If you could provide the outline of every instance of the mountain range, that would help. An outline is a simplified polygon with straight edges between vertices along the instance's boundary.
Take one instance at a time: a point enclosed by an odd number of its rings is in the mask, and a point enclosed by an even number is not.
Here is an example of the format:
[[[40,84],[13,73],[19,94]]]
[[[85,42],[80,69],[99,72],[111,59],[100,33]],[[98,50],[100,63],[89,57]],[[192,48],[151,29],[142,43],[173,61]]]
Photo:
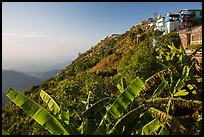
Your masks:
[[[18,72],[23,73],[25,74],[39,79],[46,80],[54,76],[63,69],[70,64],[71,64],[72,60],[66,60],[68,61],[64,61],[64,62],[53,65],[46,67],[45,68],[40,70],[36,69],[30,69],[29,67],[25,67],[19,70],[19,69],[14,71]],[[36,68],[36,64],[35,67],[31,67],[34,68]]]
[[[2,105],[4,106],[9,100],[6,96],[6,92],[8,92],[9,88],[13,88],[20,91],[28,90],[30,88],[35,85],[37,85],[50,78],[54,76],[61,70],[71,63],[72,60],[69,60],[64,62],[50,66],[47,69],[47,71],[45,70],[42,72],[37,71],[35,72],[29,70],[31,69],[27,68],[21,69],[21,71],[17,70],[2,70]]]
[[[21,72],[32,77],[34,77],[42,80],[46,80],[54,76],[59,72],[61,71],[59,70],[55,69],[53,70],[42,72]]]
[[[4,105],[10,100],[4,95],[8,92],[9,88],[13,88],[18,90],[21,91],[27,90],[33,86],[41,83],[43,80],[27,75],[19,72],[8,70],[2,70],[2,105]]]

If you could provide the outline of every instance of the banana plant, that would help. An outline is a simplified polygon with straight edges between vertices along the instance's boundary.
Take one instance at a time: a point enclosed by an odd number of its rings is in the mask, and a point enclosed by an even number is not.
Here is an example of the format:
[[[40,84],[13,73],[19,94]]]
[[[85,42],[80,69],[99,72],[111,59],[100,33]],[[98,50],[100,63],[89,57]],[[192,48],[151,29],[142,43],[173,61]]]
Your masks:
[[[21,93],[14,89],[10,88],[7,94],[6,94],[8,98],[12,101],[18,106],[25,112],[29,115],[37,122],[50,132],[50,133],[55,135],[59,135],[63,134],[64,135],[68,135],[70,134],[62,125],[59,121],[44,108],[40,105],[27,97]]]
[[[63,111],[50,95],[49,95],[43,90],[41,90],[40,95],[43,101],[47,104],[50,111],[51,112],[48,111],[39,104],[35,102],[16,90],[10,88],[8,93],[6,94],[8,98],[12,101],[18,106],[25,112],[32,117],[35,121],[41,125],[52,134],[55,135],[75,135],[80,134],[80,130],[82,135],[83,134],[90,134],[96,130],[91,129],[93,127],[90,121],[89,116],[94,112],[98,111],[106,105],[110,98],[109,97],[101,99],[90,107],[90,96],[91,92],[90,91],[86,102],[86,111],[82,114],[84,118],[84,120],[82,123],[82,129],[72,126],[70,122],[69,123],[70,116],[69,111]],[[2,129],[3,134],[9,134],[6,130]],[[54,116],[51,114],[52,112]]]
[[[88,96],[87,101],[84,101],[85,106],[86,104],[86,110],[81,114],[82,116],[82,120],[83,118],[81,125],[78,129],[80,132],[81,130],[81,134],[86,135],[90,135],[94,134],[95,131],[97,127],[96,126],[97,124],[97,120],[99,116],[100,111],[109,103],[110,98],[108,97],[106,97],[98,101],[92,105],[91,105],[90,101],[90,97],[91,93],[90,95],[91,92],[89,92]]]
[[[138,77],[136,77],[136,78],[119,96],[114,102],[111,106],[107,111],[103,118],[102,119],[96,130],[95,134],[100,135],[107,134],[111,127],[110,128],[112,121],[111,123],[111,119],[116,119],[123,115],[124,110],[126,109],[129,104],[133,101],[136,96],[138,96],[144,84],[142,80]]]
[[[180,97],[185,96],[185,93],[177,90],[181,90],[187,84],[185,83],[188,79],[189,73],[192,66],[190,67],[184,65],[182,74],[180,79],[174,85],[165,78],[168,75],[172,76],[171,74],[177,70],[174,67],[163,70],[155,74],[146,80],[145,83],[138,77],[124,90],[123,86],[118,86],[121,93],[111,105],[110,105],[109,98],[104,98],[100,100],[92,105],[90,105],[90,101],[91,91],[88,95],[87,101],[84,102],[86,106],[86,110],[82,114],[83,121],[79,128],[73,127],[69,122],[69,118],[70,116],[68,111],[66,112],[60,109],[60,108],[54,100],[45,91],[41,90],[40,96],[44,102],[48,104],[48,108],[54,115],[51,114],[41,106],[28,98],[22,94],[12,89],[10,89],[7,95],[12,101],[20,107],[28,114],[51,133],[54,134],[76,134],[79,132],[82,134],[116,134],[125,133],[146,135],[153,134],[158,134],[158,135],[175,133],[176,128],[178,133],[189,134],[188,130],[174,117],[169,114],[172,104],[176,104],[185,107],[190,107],[196,111],[200,111],[202,107],[202,103],[199,101],[193,101],[177,98],[174,97]],[[130,104],[136,100],[137,106],[125,114],[125,111]],[[166,98],[162,98],[161,95],[166,94],[165,91],[170,89],[171,97]],[[157,108],[161,104],[166,104],[166,112]],[[102,113],[102,109],[104,112],[105,105],[107,110],[105,113]],[[156,87],[152,93],[152,86]],[[188,84],[189,87],[192,88],[192,84]],[[137,123],[141,123],[139,129]],[[97,117],[99,113],[102,117]],[[143,101],[140,97],[144,97]],[[40,111],[44,113],[36,113]],[[144,119],[147,117],[149,119]]]
[[[162,103],[160,102],[156,102],[155,100],[159,99],[160,101],[163,100],[162,105],[167,105],[167,109],[170,106],[169,101],[173,104],[181,105],[179,106],[181,107],[195,109],[195,111],[201,110],[202,106],[202,105],[201,101],[196,101],[186,100],[178,98],[173,98],[176,97],[181,97],[187,95],[184,91],[182,91],[174,92],[182,88],[186,85],[186,80],[189,75],[190,70],[193,66],[189,67],[185,65],[183,69],[183,72],[181,77],[176,84],[172,91],[172,97],[170,98],[158,98],[163,92],[167,85],[172,83],[165,80],[164,77],[167,73],[163,73],[166,71],[161,71],[157,73],[151,77],[147,80],[146,81],[144,85],[146,93],[147,94],[149,94],[147,90],[151,90],[150,85],[154,85],[151,83],[155,83],[154,81],[159,79],[160,78],[161,82],[160,84],[153,93],[152,96],[150,96],[143,101],[140,100],[141,108],[139,107],[131,111],[118,120],[112,129],[109,133],[114,134],[120,131],[120,132],[124,130],[122,127],[128,127],[128,125],[131,125],[131,122],[137,123],[139,120],[139,115],[145,115],[147,109],[149,113],[151,113],[153,109],[154,111],[158,112],[162,112],[163,113],[158,113],[158,118],[164,117],[167,116],[171,117],[172,120],[164,122],[158,122],[158,120],[154,119],[145,125],[138,131],[136,131],[136,134],[168,134],[171,132],[167,129],[172,129],[171,133],[172,132],[173,132],[177,129],[179,130],[178,133],[189,134],[190,134],[188,130],[181,124],[179,122],[177,119],[167,114],[169,110],[168,109],[167,113],[160,111],[161,110],[156,111],[158,109],[151,107],[151,103],[153,106],[158,103],[158,105]],[[174,69],[170,70],[165,72],[175,72],[177,71]],[[192,87],[189,83],[188,86],[192,88]],[[150,126],[152,125],[153,122],[155,126]],[[141,96],[139,96],[135,98],[139,98]],[[154,100],[152,103],[150,101]],[[147,131],[151,131],[152,132],[147,132]],[[139,114],[137,110],[139,110]],[[136,121],[133,120],[136,119]],[[154,127],[157,126],[157,128]],[[178,82],[181,81],[183,82]]]
[[[49,109],[60,122],[61,123],[62,123],[64,127],[68,132],[69,133],[72,135],[75,134],[79,134],[77,130],[73,127],[69,121],[70,117],[69,111],[67,109],[66,111],[62,110],[59,106],[50,95],[49,95],[43,90],[41,90],[40,95],[41,99],[47,104]]]

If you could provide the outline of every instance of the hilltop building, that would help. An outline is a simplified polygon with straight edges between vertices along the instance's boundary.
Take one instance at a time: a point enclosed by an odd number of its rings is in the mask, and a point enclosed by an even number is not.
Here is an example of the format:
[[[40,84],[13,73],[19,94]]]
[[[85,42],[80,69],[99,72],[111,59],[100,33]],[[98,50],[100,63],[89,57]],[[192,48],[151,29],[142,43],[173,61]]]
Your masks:
[[[157,19],[159,20],[156,21],[156,28],[155,26],[154,30],[158,30],[162,32],[163,34],[165,31],[165,17],[161,17]]]
[[[154,19],[152,18],[148,18],[147,20],[146,29],[148,29],[150,27],[154,27],[155,25],[156,24]]]
[[[178,31],[180,24],[179,17],[180,19],[180,13],[167,13],[165,17],[165,34],[167,34],[174,31]]]
[[[179,13],[184,14],[192,14],[194,19],[194,20],[198,20],[202,19],[202,9],[181,9],[183,10],[179,11]]]

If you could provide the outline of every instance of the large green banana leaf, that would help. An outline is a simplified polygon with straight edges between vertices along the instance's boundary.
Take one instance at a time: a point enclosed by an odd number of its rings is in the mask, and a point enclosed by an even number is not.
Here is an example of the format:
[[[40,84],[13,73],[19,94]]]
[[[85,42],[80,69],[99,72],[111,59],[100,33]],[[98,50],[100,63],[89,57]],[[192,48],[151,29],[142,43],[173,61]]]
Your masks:
[[[142,80],[138,77],[136,77],[136,79],[126,88],[124,92],[119,95],[119,96],[111,106],[110,108],[104,116],[99,125],[97,129],[96,130],[95,134],[106,134],[108,126],[109,126],[110,122],[109,118],[114,117],[116,119],[120,117],[123,113],[124,111],[131,102],[133,102],[134,98],[139,94],[144,84]]]
[[[54,135],[58,135],[62,134],[65,135],[69,135],[69,134],[66,130],[56,118],[50,114],[50,113],[37,103],[33,101],[21,93],[11,88],[10,88],[8,93],[6,94],[8,98],[12,101],[18,106],[25,112],[29,115],[37,122],[41,125],[51,133]]]
[[[68,109],[67,111],[63,111],[55,101],[52,97],[43,90],[41,90],[40,95],[40,96],[45,103],[47,103],[49,110],[55,114],[53,115],[55,115],[66,124],[65,129],[66,129],[68,133],[73,134],[78,134],[74,129],[69,122],[70,116]]]
[[[134,109],[126,114],[118,120],[114,126],[110,131],[109,134],[112,133],[114,133],[120,130],[121,130],[122,125],[128,125],[129,122],[130,124],[131,120],[127,120],[128,116],[129,117],[133,118],[138,111],[141,112],[138,114],[142,113],[142,110],[144,110],[144,104],[138,107],[139,108]],[[168,83],[169,82],[164,79],[162,79],[162,82],[154,92],[152,96],[152,98],[154,98],[160,95],[161,93]]]
[[[51,96],[47,94],[43,89],[42,91],[41,89],[40,96],[45,103],[47,103],[50,110],[51,112],[52,110],[55,115],[58,114],[59,114],[60,111],[60,107],[58,105]]]

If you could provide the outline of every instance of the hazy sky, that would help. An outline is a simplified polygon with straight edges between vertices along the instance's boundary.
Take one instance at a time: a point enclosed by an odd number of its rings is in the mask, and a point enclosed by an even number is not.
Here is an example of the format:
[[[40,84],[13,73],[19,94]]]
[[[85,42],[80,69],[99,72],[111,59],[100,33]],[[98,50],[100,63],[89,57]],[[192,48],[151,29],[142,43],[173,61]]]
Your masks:
[[[163,16],[168,12],[177,12],[182,9],[202,9],[202,2],[4,2],[2,5],[2,65],[3,69],[20,69],[28,66],[31,64],[38,66],[44,67],[59,63],[76,58],[79,52],[82,53],[89,49],[107,36],[115,33],[119,33],[121,34],[128,30],[133,26],[150,17],[154,17],[154,13],[157,12]]]

